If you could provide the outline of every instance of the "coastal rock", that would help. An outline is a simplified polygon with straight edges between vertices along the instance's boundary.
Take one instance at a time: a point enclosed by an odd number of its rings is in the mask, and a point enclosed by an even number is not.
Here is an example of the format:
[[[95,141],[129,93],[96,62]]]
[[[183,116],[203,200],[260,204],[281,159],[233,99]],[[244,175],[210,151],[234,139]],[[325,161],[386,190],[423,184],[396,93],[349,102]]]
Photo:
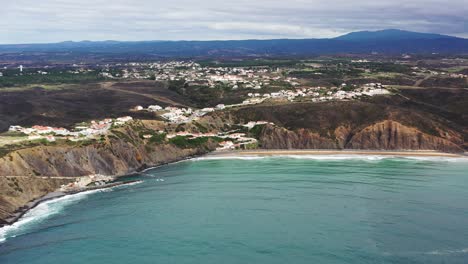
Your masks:
[[[202,148],[182,149],[170,144],[161,144],[150,146],[146,146],[144,142],[130,133],[127,133],[127,140],[121,139],[113,139],[106,143],[98,143],[87,146],[78,147],[66,146],[39,146],[15,151],[0,159],[0,175],[7,176],[67,176],[72,177],[96,174],[119,176],[135,172],[142,168],[154,166],[179,160],[191,156],[202,154],[215,148],[216,144],[209,144]]]
[[[446,132],[450,139],[430,135],[415,128],[409,127],[395,121],[390,120],[386,120],[366,127],[362,129],[352,129],[347,126],[339,126],[334,132],[329,135],[324,136],[312,131],[308,129],[298,129],[293,131],[280,127],[269,125],[265,126],[260,133],[259,139],[261,148],[268,149],[358,149],[381,150],[434,150],[444,152],[463,152],[463,149],[452,141],[460,142],[462,136],[453,131]]]
[[[291,131],[284,128],[272,126],[267,124],[261,133],[260,140],[261,147],[265,149],[333,149],[338,148],[336,144],[333,140],[326,138],[322,137],[318,134],[310,131],[306,129],[299,129],[296,131]]]
[[[75,181],[74,177],[98,174],[120,176],[136,172],[149,167],[175,162],[196,155],[200,155],[215,149],[217,144],[211,141],[197,148],[180,148],[174,145],[165,143],[157,144],[148,144],[138,136],[137,132],[128,127],[119,133],[120,137],[111,137],[106,142],[100,141],[89,145],[79,146],[58,145],[54,146],[40,146],[18,150],[10,153],[0,159],[0,223],[14,212],[27,203],[57,189],[63,184]]]
[[[0,177],[0,226],[7,223],[2,220],[11,216],[11,214],[29,202],[45,195],[50,192],[52,192],[58,188],[63,184],[67,184],[75,180],[72,178],[68,179],[64,178],[43,178],[34,176],[32,177]]]
[[[417,129],[406,126],[391,120],[387,120],[367,127],[355,133],[346,145],[347,148],[356,149],[373,149],[396,150],[434,150],[446,152],[462,152],[463,150],[457,145],[447,139],[426,134]],[[451,132],[453,140],[455,136],[454,132]],[[451,134],[448,131],[447,134]]]

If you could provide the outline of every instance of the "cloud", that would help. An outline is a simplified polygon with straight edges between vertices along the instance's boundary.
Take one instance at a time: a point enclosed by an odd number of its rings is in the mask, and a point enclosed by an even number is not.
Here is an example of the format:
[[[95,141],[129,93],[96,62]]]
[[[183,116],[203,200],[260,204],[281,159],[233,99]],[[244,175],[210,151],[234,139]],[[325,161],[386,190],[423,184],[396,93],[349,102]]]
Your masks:
[[[286,1],[270,0],[228,0],[224,1],[206,0],[174,0],[170,1],[154,0],[78,0],[17,0],[13,1],[1,0],[3,2],[0,11],[0,43],[55,42],[69,40],[179,40],[236,39],[297,38],[312,38],[331,37],[357,30],[374,30],[388,28],[397,28],[409,30],[464,36],[468,36],[468,7],[465,0],[383,0],[379,1],[363,0],[348,1],[340,0],[290,0]]]

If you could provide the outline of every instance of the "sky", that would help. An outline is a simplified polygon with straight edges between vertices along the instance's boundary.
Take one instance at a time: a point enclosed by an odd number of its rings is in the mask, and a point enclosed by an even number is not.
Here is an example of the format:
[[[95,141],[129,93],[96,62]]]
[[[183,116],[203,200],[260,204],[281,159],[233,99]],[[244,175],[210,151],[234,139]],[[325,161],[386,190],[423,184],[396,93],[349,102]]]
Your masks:
[[[445,34],[468,38],[468,0],[281,0],[124,0],[0,0],[0,44],[27,43],[43,43],[90,40],[96,41],[107,40],[136,41],[141,40],[209,40],[299,38],[329,38],[355,31],[366,30],[376,30],[392,28],[422,32]]]

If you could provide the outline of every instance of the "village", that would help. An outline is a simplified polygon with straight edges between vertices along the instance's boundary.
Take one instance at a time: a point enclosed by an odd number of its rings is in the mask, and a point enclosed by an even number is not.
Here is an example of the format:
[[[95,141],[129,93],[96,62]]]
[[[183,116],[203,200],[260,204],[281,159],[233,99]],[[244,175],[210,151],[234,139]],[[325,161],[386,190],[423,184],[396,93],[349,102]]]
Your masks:
[[[126,124],[134,119],[129,116],[112,119],[108,118],[100,121],[91,121],[89,127],[82,124],[76,126],[74,131],[70,131],[65,128],[61,128],[35,125],[29,128],[18,126],[11,126],[8,132],[17,132],[28,136],[15,143],[23,141],[30,141],[45,140],[48,142],[54,142],[59,139],[63,139],[74,142],[89,139],[95,139],[99,136],[108,134],[111,128],[121,126]],[[218,150],[224,150],[244,148],[247,146],[255,146],[257,143],[257,139],[246,136],[246,133],[241,133],[235,130],[234,131],[213,133],[215,132],[198,133],[182,132],[183,131],[167,133],[164,131],[156,131],[161,134],[165,134],[164,137],[169,140],[178,137],[184,137],[189,139],[206,138],[214,138],[223,139],[219,144]],[[258,125],[275,124],[264,121],[252,121],[245,124],[237,124],[250,130]],[[192,113],[190,108],[182,110],[174,107],[170,107],[165,109],[179,113]],[[149,139],[154,136],[151,134],[143,134],[142,139]],[[194,111],[200,116],[205,112],[199,110]],[[82,184],[77,184],[77,186],[82,186]]]
[[[221,103],[199,109],[183,107],[153,105],[143,106],[139,105],[129,110],[135,112],[143,111],[155,113],[170,124],[186,124],[198,120],[207,114],[232,108],[260,104],[266,102],[279,102],[283,101],[292,102],[319,102],[345,100],[354,100],[366,96],[384,95],[392,93],[382,83],[370,83],[362,85],[349,85],[345,83],[335,87],[311,87],[300,83],[297,78],[287,77],[279,68],[271,67],[204,67],[194,61],[171,61],[167,62],[139,63],[127,63],[112,65],[102,65],[101,75],[106,78],[117,79],[152,79],[158,81],[183,81],[188,90],[193,85],[207,86],[218,90],[220,84],[233,90],[240,89],[246,89],[250,91],[244,95],[242,103],[228,104]],[[27,127],[11,125],[8,132],[16,132],[25,135],[16,141],[39,141],[54,142],[59,139],[75,142],[97,138],[108,133],[111,128],[125,124],[134,118],[127,116],[113,119],[109,118],[76,125],[72,131],[62,127],[54,127],[38,125]],[[226,140],[220,143],[220,149],[238,148],[250,144],[255,144],[257,140],[235,133],[229,135],[208,133],[202,134],[192,134],[185,132],[179,132],[175,134],[168,134],[167,138],[178,136],[184,136],[192,138],[215,136]],[[79,65],[73,65],[77,69],[68,71],[73,74],[89,73],[91,70]],[[273,84],[284,89],[268,92],[268,87]],[[39,74],[48,74],[45,70]],[[21,73],[24,67],[20,66]]]
[[[108,72],[103,72],[103,76],[112,78],[153,79],[157,81],[173,81],[184,80],[188,86],[199,85],[205,85],[212,88],[221,83],[228,86],[233,89],[245,88],[246,89],[260,89],[274,81],[281,81],[288,85],[294,86],[299,85],[296,78],[283,77],[278,68],[274,69],[267,67],[203,67],[198,63],[191,61],[169,61],[171,62],[140,63],[131,63],[123,65],[124,69],[122,70],[123,74],[119,74],[114,76]]]
[[[114,119],[108,118],[98,121],[92,121],[88,124],[80,124],[75,127],[74,131],[71,131],[65,128],[59,127],[61,128],[54,127],[37,125],[30,127],[24,127],[16,125],[10,126],[9,132],[18,132],[28,136],[24,140],[32,141],[37,140],[45,140],[48,142],[55,142],[59,138],[75,142],[95,138],[98,136],[107,134],[109,130],[113,127],[121,126],[134,119],[129,116],[125,116]]]
[[[281,90],[277,92],[267,93],[248,93],[248,98],[239,104],[230,104],[232,105],[219,104],[213,107],[209,107],[195,110],[190,108],[181,108],[170,106],[164,108],[158,105],[151,105],[147,107],[139,106],[134,107],[131,111],[143,111],[154,112],[169,122],[176,124],[190,123],[211,112],[220,111],[230,108],[252,105],[263,103],[267,100],[286,100],[290,102],[294,102],[304,100],[309,100],[313,102],[320,102],[338,100],[347,100],[358,99],[363,96],[370,96],[392,94],[380,83],[370,83],[359,87],[355,86],[351,86],[351,90],[344,82],[341,87],[328,88],[322,87],[311,87],[299,88],[292,90]]]

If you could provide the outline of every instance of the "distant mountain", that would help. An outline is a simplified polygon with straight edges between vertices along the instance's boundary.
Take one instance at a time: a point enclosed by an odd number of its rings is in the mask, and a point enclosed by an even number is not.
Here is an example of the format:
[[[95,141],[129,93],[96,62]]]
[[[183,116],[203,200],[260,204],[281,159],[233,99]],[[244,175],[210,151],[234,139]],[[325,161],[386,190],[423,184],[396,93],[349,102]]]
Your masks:
[[[425,40],[448,39],[457,39],[455,37],[444,35],[427,33],[423,33],[407,31],[395,29],[386,29],[388,30],[372,31],[365,31],[353,32],[336,38],[334,38],[338,40],[359,41],[373,41],[377,40],[382,41],[387,41],[410,40]]]
[[[438,53],[445,54],[468,54],[468,39],[459,38],[436,34],[428,34],[391,29],[372,32],[366,31],[350,33],[333,39],[290,39],[256,40],[206,41],[147,41],[131,42],[109,41],[94,42],[90,41],[78,42],[66,42],[50,44],[34,44],[0,45],[0,53],[29,53],[34,52],[55,53],[120,54],[144,56],[149,54],[162,57],[231,56],[269,55],[288,56],[318,55],[322,54],[355,53],[363,54],[374,52],[385,54],[415,53],[422,54]]]

